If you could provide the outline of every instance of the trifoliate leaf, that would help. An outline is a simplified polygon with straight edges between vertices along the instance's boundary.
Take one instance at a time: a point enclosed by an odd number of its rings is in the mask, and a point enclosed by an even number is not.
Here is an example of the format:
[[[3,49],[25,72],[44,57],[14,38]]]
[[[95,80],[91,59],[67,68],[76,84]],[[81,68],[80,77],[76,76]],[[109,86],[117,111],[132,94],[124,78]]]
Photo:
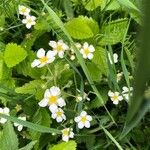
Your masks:
[[[94,56],[92,60],[92,62],[94,62],[101,71],[102,74],[107,75],[108,73],[108,68],[107,59],[106,50],[101,47],[96,47],[96,51],[94,52]]]
[[[109,45],[115,44],[122,41],[123,38],[126,31],[126,29],[128,21],[127,19],[121,19],[117,20],[110,22],[107,24],[103,25],[102,29],[103,33],[102,32],[103,36],[102,38],[99,42],[100,45],[107,45],[111,44]]]
[[[22,47],[18,45],[13,43],[9,43],[8,45],[7,43],[4,54],[4,58],[5,62],[8,67],[13,67],[15,66],[25,59],[27,55],[27,53]]]
[[[95,31],[98,32],[99,30],[98,24],[91,18],[84,17],[82,16],[77,17],[79,18],[74,18],[65,24],[65,27],[71,36],[75,39],[85,39],[93,37],[95,35]]]
[[[68,142],[63,142],[54,146],[48,150],[76,150],[76,147],[77,145],[75,141],[70,141]]]
[[[17,136],[11,123],[9,122],[8,121],[4,127],[2,134],[0,136],[0,147],[1,147],[0,149],[3,150],[18,150],[18,141]]]
[[[32,80],[34,81],[30,81],[30,82],[25,84],[21,87],[16,88],[15,91],[16,93],[25,94],[34,94],[38,100],[39,99],[42,97],[42,96],[45,89],[44,90],[42,86],[44,85],[44,81],[40,80]]]
[[[84,2],[85,9],[89,10],[87,11],[92,11],[103,4],[103,0],[88,0]]]

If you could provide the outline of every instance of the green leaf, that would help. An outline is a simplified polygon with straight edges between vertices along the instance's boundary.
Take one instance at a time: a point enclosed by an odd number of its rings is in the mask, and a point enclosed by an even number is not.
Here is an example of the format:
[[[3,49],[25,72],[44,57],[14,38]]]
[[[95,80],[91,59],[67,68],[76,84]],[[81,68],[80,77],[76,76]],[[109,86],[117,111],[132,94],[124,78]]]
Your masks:
[[[7,122],[4,127],[3,132],[2,130],[2,135],[0,137],[0,144],[1,148],[0,149],[3,150],[7,150],[5,149],[10,150],[18,150],[18,141],[16,133],[15,134],[14,129],[11,123],[9,122]]]
[[[48,150],[76,150],[76,147],[77,145],[75,141],[70,141],[68,142],[63,142],[54,146]]]
[[[7,43],[4,54],[4,58],[5,62],[8,67],[13,67],[15,66],[25,59],[27,55],[27,53],[22,47],[18,45],[13,43],[9,43],[8,45]]]
[[[92,60],[92,62],[94,62],[100,70],[102,74],[106,75],[107,77],[108,72],[108,68],[107,59],[106,50],[101,47],[97,46],[99,47],[96,47],[96,51],[94,52],[94,56]]]
[[[88,64],[87,62],[87,67],[90,73],[92,80],[97,82],[101,80],[102,73],[101,72],[101,71],[95,63],[89,62]],[[93,70],[93,68],[94,68],[94,69]]]
[[[89,0],[84,2],[85,9],[89,10],[87,11],[92,11],[103,4],[103,0]]]
[[[32,150],[33,146],[35,145],[37,141],[33,141],[31,142],[24,147],[23,147],[18,150]]]
[[[95,31],[98,32],[99,30],[98,24],[91,18],[84,17],[82,16],[77,17],[79,18],[74,18],[70,20],[70,21],[65,24],[65,27],[71,36],[75,39],[85,39],[93,37],[95,33]],[[94,28],[94,32],[93,30]]]
[[[26,83],[21,87],[17,87],[15,90],[16,93],[25,94],[35,94],[36,98],[39,99],[42,97],[44,89],[42,89],[42,84],[43,86],[45,82],[41,80],[34,80],[32,81],[28,82],[30,83]]]
[[[99,42],[100,45],[110,45],[115,44],[122,41],[123,38],[125,33],[128,22],[128,20],[126,19],[120,19],[118,20],[112,21],[107,24],[104,24],[102,28],[103,34],[102,32],[103,36],[102,38]]]

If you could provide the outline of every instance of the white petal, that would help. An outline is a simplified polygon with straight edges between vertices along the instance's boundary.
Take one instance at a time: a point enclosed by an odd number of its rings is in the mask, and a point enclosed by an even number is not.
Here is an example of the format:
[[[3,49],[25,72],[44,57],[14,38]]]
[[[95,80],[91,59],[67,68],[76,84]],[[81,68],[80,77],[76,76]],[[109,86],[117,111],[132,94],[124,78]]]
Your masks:
[[[14,123],[14,125],[16,128],[19,124],[18,123]]]
[[[84,111],[82,111],[80,115],[81,116],[86,116],[88,114]]]
[[[48,60],[47,64],[52,63],[55,59],[55,57],[53,57],[49,59]]]
[[[114,59],[114,63],[117,63],[118,61],[118,56],[115,52],[113,55]]]
[[[86,41],[83,45],[84,50],[85,49],[89,47],[89,45]]]
[[[51,48],[56,48],[57,47],[57,43],[54,41],[50,41],[49,44],[49,46],[53,47]]]
[[[0,113],[3,113],[3,109],[1,107],[0,109]]]
[[[75,117],[74,120],[75,122],[79,122],[81,119],[81,117],[79,116],[77,117]]]
[[[27,22],[26,18],[25,20],[24,18],[22,21],[23,24],[26,24]]]
[[[51,115],[53,119],[56,119],[57,115],[56,113],[52,113],[52,115]]]
[[[49,98],[51,95],[49,88],[48,90],[47,88],[44,94],[44,97],[47,98]]]
[[[88,121],[86,121],[84,125],[85,125],[86,128],[90,128],[90,122]]]
[[[56,87],[54,86],[50,88],[51,95],[56,96],[60,95],[60,91],[59,87]]]
[[[90,45],[89,47],[89,51],[92,52],[96,51],[95,50],[95,47],[94,49],[93,45]]]
[[[53,104],[49,106],[49,110],[53,113],[56,112],[56,111],[58,108],[56,104]]]
[[[9,114],[10,111],[9,108],[5,107],[3,110],[4,114]]]
[[[118,98],[119,101],[122,101],[123,99],[122,95],[121,97],[120,95]]]
[[[17,129],[19,130],[17,131],[21,131],[23,128],[22,124],[21,126],[20,124]]]
[[[66,116],[63,114],[62,113],[62,117],[65,121],[66,120]]]
[[[60,98],[56,101],[58,102],[58,106],[62,107],[66,105],[66,104],[63,98]]]
[[[89,57],[87,58],[91,60],[93,58],[93,54],[91,53],[89,53],[87,57]]]
[[[63,141],[68,142],[69,141],[69,137],[67,136],[63,136],[62,139]]]
[[[37,57],[40,58],[44,57],[45,55],[45,50],[42,48],[40,48],[37,52]]]
[[[72,132],[71,131],[69,137],[72,138],[74,137],[74,133]]]
[[[27,30],[28,29],[30,29],[32,25],[28,23],[26,25]]]
[[[109,91],[108,94],[108,96],[112,97],[113,95],[114,97],[114,93],[111,91]]]
[[[81,49],[80,52],[82,54],[84,54],[84,49]]]
[[[86,115],[88,116],[86,117],[88,121],[92,121],[92,117],[90,115]]]
[[[113,104],[117,105],[119,102],[120,101],[117,100],[113,101]]]
[[[87,55],[85,54],[83,54],[83,58],[86,59],[87,59]]]
[[[3,118],[1,118],[0,120],[0,124],[1,122],[3,124],[7,122],[7,119]]]
[[[36,67],[40,68],[44,67],[44,66],[48,63],[42,63]]]
[[[63,120],[63,118],[61,117],[57,117],[56,120],[58,122],[62,122]]]
[[[49,50],[46,55],[48,58],[53,58],[56,54],[56,52],[55,51],[51,51]]]
[[[68,45],[64,44],[62,46],[63,50],[68,50],[69,49]]]
[[[41,107],[46,107],[48,104],[48,99],[45,98],[39,102],[38,105]]]
[[[78,128],[81,129],[84,127],[84,124],[81,122],[78,123]]]
[[[59,57],[62,58],[63,58],[64,54],[64,51],[60,51],[58,54]]]
[[[37,66],[41,63],[38,59],[36,59],[32,62],[31,67],[33,68]]]

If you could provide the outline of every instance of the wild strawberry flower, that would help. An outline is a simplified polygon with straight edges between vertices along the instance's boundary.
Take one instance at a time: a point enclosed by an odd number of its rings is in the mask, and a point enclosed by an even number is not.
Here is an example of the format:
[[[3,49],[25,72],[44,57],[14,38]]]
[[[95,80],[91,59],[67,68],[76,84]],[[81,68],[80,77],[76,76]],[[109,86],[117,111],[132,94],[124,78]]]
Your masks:
[[[23,125],[16,123],[14,123],[14,126],[18,128],[17,129],[18,131],[22,131],[23,127]],[[26,121],[26,117],[20,117],[22,116],[18,117],[18,119],[25,121]]]
[[[93,57],[93,52],[95,51],[95,47],[94,49],[93,45],[90,45],[86,42],[85,42],[82,47],[80,51],[80,52],[83,56],[84,59],[90,59],[90,61]]]
[[[55,59],[55,53],[54,52],[49,50],[46,54],[46,51],[42,48],[41,48],[37,51],[37,55],[38,59],[36,59],[32,62],[31,66],[32,68],[36,67],[40,68],[46,65],[47,64],[52,63]]]
[[[57,119],[56,120],[58,123],[64,121],[62,120],[66,120],[66,116],[64,115],[64,111],[60,108],[56,109],[55,108],[55,111],[53,111],[51,116],[52,116],[53,119]]]
[[[123,97],[121,96],[119,92],[114,92],[110,91],[109,90],[108,95],[113,102],[113,104],[117,105],[119,102],[120,101],[124,100],[123,99]]]
[[[61,92],[59,88],[59,87],[54,86],[52,87],[51,88],[46,90],[44,96],[44,98],[38,103],[40,107],[44,107],[49,106],[49,109],[52,113],[55,112],[56,109],[57,111],[58,107],[62,107],[66,105],[65,101],[61,96],[60,98]]]
[[[62,140],[66,142],[70,141],[69,140],[69,138],[73,138],[74,137],[74,133],[71,131],[74,129],[70,128],[66,128],[61,131],[62,133]]]
[[[117,63],[118,61],[118,56],[115,52],[113,55],[113,61],[110,54],[108,51],[108,57],[110,64]]]
[[[30,12],[30,9],[22,5],[19,5],[19,14],[21,15],[28,16]]]
[[[117,81],[118,83],[121,79],[123,75],[123,72],[119,72],[118,74],[117,72]]]
[[[63,58],[64,54],[65,51],[69,49],[68,45],[63,42],[63,40],[59,40],[58,42],[54,41],[50,41],[49,43],[49,47],[50,45],[52,47],[54,52],[55,52],[56,55],[57,53],[60,58]]]
[[[23,22],[21,23],[26,24],[26,28],[29,29],[34,25],[36,24],[35,19],[36,21],[36,17],[34,16],[33,16],[27,15],[29,16],[25,16],[27,17],[21,21]]]
[[[0,113],[3,114],[8,115],[9,117],[9,113],[10,111],[8,107],[3,107],[5,108],[0,108]],[[3,124],[7,122],[7,119],[3,118],[0,118],[0,123]]]
[[[82,111],[79,116],[75,117],[74,121],[75,119],[75,122],[79,123],[78,124],[78,128],[81,129],[84,127],[89,128],[90,128],[90,121],[92,121],[92,118],[89,114],[88,116],[86,111]]]
[[[129,100],[130,96],[132,96],[133,87],[128,88],[128,87],[125,86],[121,89],[123,89],[122,95],[124,96],[126,100]]]

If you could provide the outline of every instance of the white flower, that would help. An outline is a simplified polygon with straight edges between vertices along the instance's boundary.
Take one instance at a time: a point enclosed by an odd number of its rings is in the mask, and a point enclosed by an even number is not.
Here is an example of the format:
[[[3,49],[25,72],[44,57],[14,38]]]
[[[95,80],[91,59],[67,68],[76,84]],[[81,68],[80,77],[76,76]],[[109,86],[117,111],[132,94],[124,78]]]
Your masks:
[[[123,75],[123,72],[119,72],[121,73],[117,73],[117,81],[118,83],[121,79]]]
[[[61,107],[65,106],[66,104],[63,98],[61,97],[60,96],[61,93],[59,87],[56,87],[55,86],[51,87],[52,88],[46,90],[44,96],[44,98],[39,102],[39,106],[42,107],[50,106],[49,107],[50,111],[53,112],[58,109],[58,106]]]
[[[125,86],[121,89],[123,89],[122,95],[124,96],[126,100],[129,100],[129,97],[132,96],[133,87],[128,88],[128,87]]]
[[[124,100],[123,99],[123,97],[118,93],[120,92],[114,92],[110,91],[109,90],[108,95],[113,102],[113,104],[117,105],[119,102],[120,101]]]
[[[52,117],[54,120],[55,118],[58,123],[64,121],[62,120],[66,120],[66,116],[64,115],[64,111],[60,108],[56,109],[54,109],[56,110],[52,112]]]
[[[26,16],[28,16],[30,12],[30,9],[24,6],[20,5],[19,6],[19,14]]]
[[[74,121],[75,119],[75,122],[79,123],[78,124],[78,128],[81,129],[84,127],[89,128],[90,128],[90,121],[92,121],[92,117],[90,115],[86,115],[88,114],[84,111],[83,110],[80,114],[80,116],[75,117]]]
[[[113,64],[113,62],[116,63],[118,62],[118,56],[115,52],[113,55],[113,61],[110,54],[108,51],[108,58],[110,62],[110,64]]]
[[[27,15],[29,16],[25,16],[27,17],[21,21],[23,22],[21,23],[26,24],[26,28],[30,29],[32,26],[36,24],[35,19],[36,21],[36,17],[34,16],[33,16]]]
[[[58,42],[52,41],[49,42],[49,44],[53,49],[53,51],[57,54],[59,54],[57,55],[61,58],[63,58],[64,54],[65,51],[69,49],[68,45],[67,45],[62,41],[64,40],[59,40]]]
[[[69,138],[73,138],[74,137],[74,133],[72,132],[72,128],[66,128],[62,130],[62,140],[66,142],[70,141],[69,140]]]
[[[17,130],[20,131],[23,129],[23,125],[16,123],[14,123],[14,126],[17,127]],[[26,117],[18,117],[18,119],[25,121],[26,121]]]
[[[0,113],[3,114],[8,115],[9,117],[9,112],[10,112],[9,108],[5,107],[4,108],[0,108]],[[4,124],[5,123],[7,122],[7,119],[4,118],[0,118],[0,123]]]
[[[83,58],[87,59],[87,58],[91,60],[93,57],[93,52],[95,51],[95,47],[94,49],[93,45],[89,45],[86,41],[83,45],[83,46],[80,51],[80,52],[83,56]]]
[[[37,53],[37,57],[40,59],[36,59],[32,62],[31,66],[32,68],[36,67],[40,68],[46,65],[47,64],[52,63],[55,59],[55,53],[54,52],[49,50],[46,54],[45,50],[42,48],[38,50]]]

